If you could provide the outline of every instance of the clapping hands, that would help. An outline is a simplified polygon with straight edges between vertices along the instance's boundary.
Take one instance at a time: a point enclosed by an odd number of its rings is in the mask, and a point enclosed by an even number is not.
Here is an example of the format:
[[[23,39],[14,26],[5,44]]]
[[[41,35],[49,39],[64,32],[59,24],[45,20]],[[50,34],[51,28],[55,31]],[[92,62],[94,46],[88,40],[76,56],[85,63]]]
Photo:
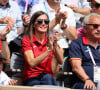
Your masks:
[[[1,37],[2,39],[6,37],[6,36],[12,29],[14,25],[15,24],[10,23],[8,24],[7,25],[4,29],[3,29],[1,33]]]
[[[66,11],[62,11],[59,9],[61,8],[57,9],[55,16],[56,18],[56,22],[60,24],[61,21],[65,22],[65,21],[67,18],[67,12]]]
[[[53,49],[57,44],[57,42],[60,38],[60,32],[58,31],[56,31],[52,37],[50,35],[48,42],[48,46],[47,44],[48,48],[49,49],[52,51]]]

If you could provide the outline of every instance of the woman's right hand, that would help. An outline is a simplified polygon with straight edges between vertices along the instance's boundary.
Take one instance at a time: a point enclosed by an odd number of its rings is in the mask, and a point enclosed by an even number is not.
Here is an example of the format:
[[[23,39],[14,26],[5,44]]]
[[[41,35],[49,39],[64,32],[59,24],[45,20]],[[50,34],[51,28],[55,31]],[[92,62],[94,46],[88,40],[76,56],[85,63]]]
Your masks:
[[[47,47],[48,50],[51,51],[53,50],[53,44],[54,40],[53,37],[49,37]]]
[[[89,79],[90,80],[85,80],[84,90],[85,89],[91,89],[95,90],[96,88],[96,87],[93,81]]]

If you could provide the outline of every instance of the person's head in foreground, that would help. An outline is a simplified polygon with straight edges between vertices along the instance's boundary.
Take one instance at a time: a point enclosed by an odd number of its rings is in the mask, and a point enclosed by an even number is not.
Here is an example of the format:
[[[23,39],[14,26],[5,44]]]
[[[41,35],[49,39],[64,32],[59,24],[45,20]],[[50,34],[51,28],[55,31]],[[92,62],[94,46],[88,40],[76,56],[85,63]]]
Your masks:
[[[92,10],[92,12],[96,13],[100,15],[100,0],[91,0],[91,3],[90,3]]]
[[[84,32],[86,36],[90,39],[96,40],[100,38],[100,15],[99,15],[95,13],[92,13],[88,15],[84,18]]]

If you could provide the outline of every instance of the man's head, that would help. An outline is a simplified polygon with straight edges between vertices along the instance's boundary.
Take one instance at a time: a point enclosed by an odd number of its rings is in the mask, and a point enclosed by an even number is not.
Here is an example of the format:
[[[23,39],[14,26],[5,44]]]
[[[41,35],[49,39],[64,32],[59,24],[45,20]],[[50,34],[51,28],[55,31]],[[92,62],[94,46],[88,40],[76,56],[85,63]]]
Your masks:
[[[9,1],[10,0],[0,0],[0,6],[6,6]]]
[[[99,14],[100,16],[100,0],[92,0],[91,3],[91,7],[93,12]]]
[[[87,36],[88,36],[95,39],[99,39],[100,37],[100,15],[99,15],[95,13],[92,13],[86,16],[85,17],[83,23],[84,21],[84,32],[86,35]]]

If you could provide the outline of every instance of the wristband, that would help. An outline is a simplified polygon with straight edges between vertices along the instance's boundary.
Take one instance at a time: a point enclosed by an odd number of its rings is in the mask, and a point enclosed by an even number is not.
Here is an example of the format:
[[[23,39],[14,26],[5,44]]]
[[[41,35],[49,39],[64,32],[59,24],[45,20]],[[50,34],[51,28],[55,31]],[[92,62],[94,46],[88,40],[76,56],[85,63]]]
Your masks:
[[[68,26],[66,24],[62,27],[61,28],[62,30],[66,29]]]
[[[28,27],[28,25],[26,25],[23,23],[24,28],[25,27]]]
[[[88,78],[84,81],[90,80],[92,79]]]
[[[1,41],[6,41],[6,36],[3,40],[2,38]]]

